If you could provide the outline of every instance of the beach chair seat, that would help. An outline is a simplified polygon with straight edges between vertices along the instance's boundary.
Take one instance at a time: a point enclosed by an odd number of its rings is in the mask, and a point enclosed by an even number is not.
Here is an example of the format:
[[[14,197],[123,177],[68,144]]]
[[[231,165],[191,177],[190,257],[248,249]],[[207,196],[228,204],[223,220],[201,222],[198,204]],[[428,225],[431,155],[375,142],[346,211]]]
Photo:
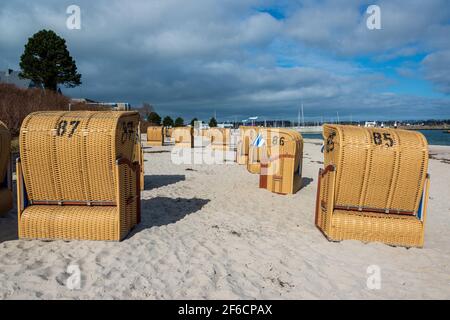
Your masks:
[[[260,149],[262,153],[260,164],[260,188],[264,188],[272,192],[280,194],[294,194],[300,190],[302,185],[303,140],[302,136],[295,130],[281,128],[279,129],[263,129],[266,143],[265,147]]]
[[[171,138],[173,133],[173,128],[165,127],[164,132],[166,138]]]
[[[132,217],[129,217],[128,221],[119,221],[119,215],[117,207],[113,206],[103,206],[93,207],[79,206],[35,205],[27,208],[21,215],[19,234],[21,238],[30,239],[53,239],[70,240],[74,239],[93,240],[110,240],[117,239],[117,235],[121,233],[121,238],[125,236],[128,230],[126,226],[123,231],[118,229],[120,225],[127,226],[131,228]]]
[[[11,146],[11,137],[10,133],[8,129],[4,123],[0,121],[0,214],[3,214],[7,212],[12,209],[12,181],[11,158],[11,154],[10,150]]]
[[[18,234],[20,239],[71,240],[92,240],[119,241],[125,238],[131,229],[140,222],[140,190],[141,172],[136,149],[139,115],[135,112],[98,112],[82,111],[80,112],[39,112],[31,114],[24,120],[20,132],[20,157],[17,161]]]
[[[249,149],[247,164],[247,171],[251,173],[252,174],[260,174],[261,170],[261,162],[262,154],[266,154],[262,147],[257,147],[250,144]]]
[[[162,126],[149,126],[147,129],[147,144],[151,146],[163,146],[164,144],[164,138],[165,136],[164,131],[164,127]]]
[[[422,134],[410,131],[333,125],[324,125],[325,148],[324,153],[324,167],[319,173],[315,224],[330,241],[355,240],[366,242],[382,242],[394,246],[423,247],[429,186],[428,165],[428,145]]]

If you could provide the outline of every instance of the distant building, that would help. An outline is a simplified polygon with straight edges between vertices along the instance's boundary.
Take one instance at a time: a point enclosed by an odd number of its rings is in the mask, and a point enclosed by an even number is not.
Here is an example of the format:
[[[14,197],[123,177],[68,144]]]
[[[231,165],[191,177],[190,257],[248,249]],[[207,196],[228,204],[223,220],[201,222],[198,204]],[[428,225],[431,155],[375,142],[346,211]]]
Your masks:
[[[72,98],[71,101],[73,103],[85,103],[98,104],[98,102],[87,98]]]
[[[103,106],[111,107],[112,110],[119,111],[130,111],[131,109],[131,103],[117,102],[109,103],[101,102],[99,103],[93,103],[95,104]]]
[[[37,85],[31,80],[27,79],[23,79],[19,77],[19,71],[15,71],[11,69],[9,69],[5,71],[0,71],[0,83],[12,84],[18,87],[23,89],[38,88],[42,88],[42,86],[41,85]]]
[[[220,123],[222,124],[218,124],[217,127],[220,128],[232,128],[235,126],[231,123]]]
[[[118,102],[109,103],[103,102],[99,102],[86,98],[72,98],[71,101],[72,104],[83,103],[87,104],[88,105],[99,106],[103,107],[108,108],[115,111],[127,111],[131,110],[131,105],[130,103]]]
[[[365,123],[365,127],[377,127],[377,122],[375,121],[366,121]]]

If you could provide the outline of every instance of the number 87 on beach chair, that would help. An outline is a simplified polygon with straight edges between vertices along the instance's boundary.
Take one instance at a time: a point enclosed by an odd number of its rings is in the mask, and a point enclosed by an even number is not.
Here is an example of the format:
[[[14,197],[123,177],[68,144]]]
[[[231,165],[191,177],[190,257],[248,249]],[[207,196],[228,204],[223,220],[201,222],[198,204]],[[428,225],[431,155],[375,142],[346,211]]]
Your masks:
[[[131,229],[140,222],[140,165],[135,154],[139,119],[138,113],[132,112],[40,112],[31,114],[24,120],[20,132],[20,156],[16,164],[17,169],[18,233],[20,239],[71,240],[90,240],[119,241],[125,238]]]
[[[428,163],[428,149],[427,142],[423,135],[417,132],[393,129],[363,128],[353,126],[331,125],[324,125],[324,168],[320,170],[319,174],[315,221],[316,225],[330,241],[355,240],[366,242],[381,242],[389,245],[409,247],[423,247],[429,186]]]
[[[0,214],[3,214],[9,211],[12,207],[12,176],[10,151],[11,145],[11,137],[10,133],[5,124],[0,121]]]

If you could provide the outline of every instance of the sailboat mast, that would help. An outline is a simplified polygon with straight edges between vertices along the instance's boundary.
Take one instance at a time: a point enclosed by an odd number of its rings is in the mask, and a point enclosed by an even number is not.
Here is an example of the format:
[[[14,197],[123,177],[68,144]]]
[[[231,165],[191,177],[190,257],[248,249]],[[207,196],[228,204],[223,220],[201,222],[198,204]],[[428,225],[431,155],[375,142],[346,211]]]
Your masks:
[[[302,102],[301,107],[302,122],[302,126],[304,127],[305,126],[304,111],[303,107],[303,103]]]

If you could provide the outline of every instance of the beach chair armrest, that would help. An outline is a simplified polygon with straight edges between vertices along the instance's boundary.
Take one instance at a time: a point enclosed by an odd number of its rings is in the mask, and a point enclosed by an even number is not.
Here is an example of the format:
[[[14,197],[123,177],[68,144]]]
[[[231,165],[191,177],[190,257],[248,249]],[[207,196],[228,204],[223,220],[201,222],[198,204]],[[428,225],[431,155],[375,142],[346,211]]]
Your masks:
[[[325,168],[319,170],[320,187],[318,192],[320,192],[320,200],[319,205],[322,209],[322,210],[327,212],[327,214],[332,214],[334,207],[334,192],[335,182],[336,168],[334,165],[330,165]]]
[[[138,225],[141,220],[141,186],[140,188],[141,180],[141,171],[139,162],[132,162],[128,159],[124,158],[119,158],[116,162],[116,174],[118,181],[116,195],[118,210],[120,215],[125,215],[129,212],[134,212],[134,210],[129,210],[129,207],[136,205],[136,217],[129,217],[125,218],[121,216],[122,224],[125,220],[127,223],[135,221]],[[125,178],[126,174],[125,169],[132,173],[127,179]]]

